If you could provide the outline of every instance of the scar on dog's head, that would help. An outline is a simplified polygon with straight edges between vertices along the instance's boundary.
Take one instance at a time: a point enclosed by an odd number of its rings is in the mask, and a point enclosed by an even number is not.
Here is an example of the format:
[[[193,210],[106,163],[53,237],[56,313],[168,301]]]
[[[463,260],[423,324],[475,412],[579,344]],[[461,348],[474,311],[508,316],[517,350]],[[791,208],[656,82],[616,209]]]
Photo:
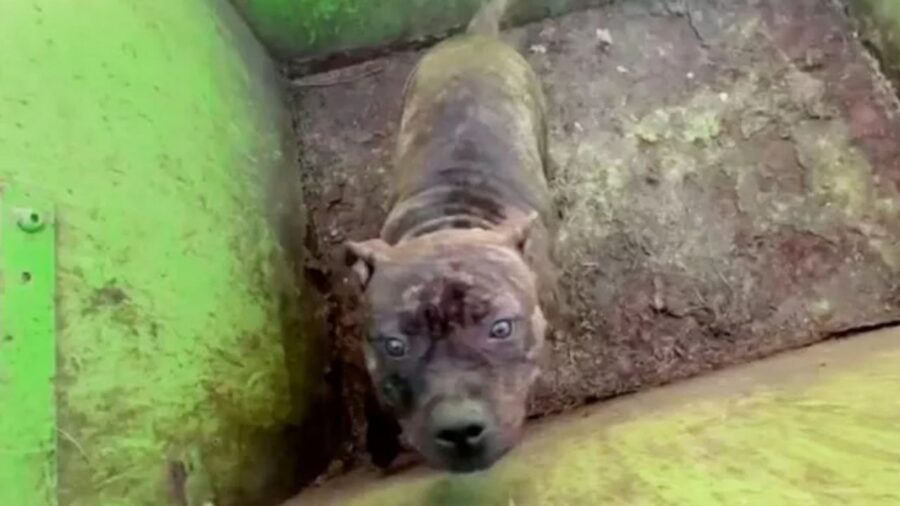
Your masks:
[[[380,400],[400,420],[406,440],[434,466],[462,473],[487,468],[517,443],[525,416],[528,393],[538,375],[546,325],[538,299],[536,278],[523,256],[536,215],[509,221],[495,230],[471,229],[444,230],[392,245],[378,239],[348,244],[348,251],[369,306],[368,336],[365,347],[367,366]]]

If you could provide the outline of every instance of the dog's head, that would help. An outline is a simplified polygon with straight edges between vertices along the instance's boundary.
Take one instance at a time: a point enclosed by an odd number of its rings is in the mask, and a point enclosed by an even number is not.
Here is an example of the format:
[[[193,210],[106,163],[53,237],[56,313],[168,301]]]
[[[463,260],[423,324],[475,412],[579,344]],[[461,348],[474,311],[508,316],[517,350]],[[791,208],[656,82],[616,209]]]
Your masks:
[[[367,366],[382,404],[396,415],[402,426],[406,440],[434,466],[460,473],[488,468],[517,442],[526,413],[527,394],[538,375],[546,324],[538,299],[536,277],[522,256],[535,216],[509,222],[495,230],[461,229],[439,231],[392,246],[379,239],[347,244],[356,273],[363,285],[370,312],[366,350]]]

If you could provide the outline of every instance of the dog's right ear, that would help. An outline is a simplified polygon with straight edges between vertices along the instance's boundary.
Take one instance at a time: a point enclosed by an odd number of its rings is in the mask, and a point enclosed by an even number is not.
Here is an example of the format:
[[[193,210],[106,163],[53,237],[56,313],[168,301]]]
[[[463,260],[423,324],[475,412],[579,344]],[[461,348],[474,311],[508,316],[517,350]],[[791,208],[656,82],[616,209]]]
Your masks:
[[[345,257],[348,265],[352,265],[352,269],[358,278],[362,287],[365,288],[372,276],[378,263],[387,261],[391,247],[390,245],[381,239],[377,238],[359,242],[349,241],[345,244]]]
[[[500,231],[504,237],[504,241],[520,253],[524,253],[528,242],[535,224],[539,221],[539,216],[537,212],[533,211],[525,215],[516,217],[508,220],[500,225]]]

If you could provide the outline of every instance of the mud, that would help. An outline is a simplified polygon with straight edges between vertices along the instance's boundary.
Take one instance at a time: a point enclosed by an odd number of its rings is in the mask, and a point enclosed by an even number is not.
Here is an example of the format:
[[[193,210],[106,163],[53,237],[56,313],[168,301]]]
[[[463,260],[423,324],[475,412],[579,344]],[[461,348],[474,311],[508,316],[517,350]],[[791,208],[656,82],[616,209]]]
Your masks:
[[[767,355],[900,318],[900,123],[894,97],[838,7],[823,0],[626,1],[513,30],[505,35],[525,52],[542,79],[548,96],[554,178],[551,183],[560,219],[556,252],[563,274],[564,310],[553,322],[552,363],[535,392],[530,413],[538,416]],[[315,261],[305,271],[328,295],[332,366],[328,379],[332,425],[343,427],[343,460],[364,453],[366,377],[357,345],[360,335],[358,301],[339,247],[344,240],[377,236],[389,203],[387,180],[403,84],[419,53],[404,52],[370,63],[355,77],[351,66],[337,78],[295,87],[296,124]]]

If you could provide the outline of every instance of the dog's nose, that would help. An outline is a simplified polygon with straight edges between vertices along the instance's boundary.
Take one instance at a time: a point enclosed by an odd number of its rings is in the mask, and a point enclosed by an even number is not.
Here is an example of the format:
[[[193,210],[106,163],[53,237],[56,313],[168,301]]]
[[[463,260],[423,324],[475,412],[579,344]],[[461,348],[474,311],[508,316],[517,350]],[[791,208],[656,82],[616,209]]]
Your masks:
[[[455,427],[450,427],[439,430],[435,436],[436,441],[439,446],[448,449],[474,449],[480,446],[484,440],[485,432],[484,424],[475,422],[471,422],[466,424]]]
[[[444,402],[436,406],[432,414],[432,427],[435,444],[444,451],[448,451],[467,454],[477,452],[483,449],[488,431],[488,422],[487,411],[481,403],[469,401],[461,402]]]

